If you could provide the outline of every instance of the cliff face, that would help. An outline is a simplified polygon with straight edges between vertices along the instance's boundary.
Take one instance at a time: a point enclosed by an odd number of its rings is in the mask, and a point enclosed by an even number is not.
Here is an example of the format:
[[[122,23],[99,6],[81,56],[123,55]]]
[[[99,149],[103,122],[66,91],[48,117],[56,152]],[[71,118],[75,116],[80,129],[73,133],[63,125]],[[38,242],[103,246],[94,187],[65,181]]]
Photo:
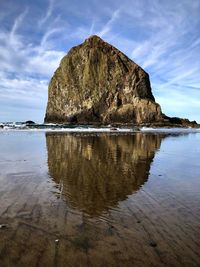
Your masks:
[[[117,49],[96,36],[92,36],[84,41],[84,43],[71,49],[65,57],[61,61],[60,65],[54,74],[49,84],[48,101],[45,119],[45,122],[94,123],[101,123],[105,124],[114,123],[145,123],[158,122],[162,120],[162,115],[160,106],[156,103],[152,94],[149,77],[145,71]]]

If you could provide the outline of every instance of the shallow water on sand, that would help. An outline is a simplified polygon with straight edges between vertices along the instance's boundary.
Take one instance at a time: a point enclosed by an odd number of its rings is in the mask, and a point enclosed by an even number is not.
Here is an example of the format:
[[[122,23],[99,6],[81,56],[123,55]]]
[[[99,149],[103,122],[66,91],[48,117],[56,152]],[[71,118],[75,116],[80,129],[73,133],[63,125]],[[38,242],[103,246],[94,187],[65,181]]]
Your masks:
[[[80,134],[29,132],[0,132],[0,267],[25,266],[62,266],[96,266],[119,266],[142,267],[165,266],[196,267],[200,265],[200,204],[200,133],[182,134],[149,133],[115,134]]]

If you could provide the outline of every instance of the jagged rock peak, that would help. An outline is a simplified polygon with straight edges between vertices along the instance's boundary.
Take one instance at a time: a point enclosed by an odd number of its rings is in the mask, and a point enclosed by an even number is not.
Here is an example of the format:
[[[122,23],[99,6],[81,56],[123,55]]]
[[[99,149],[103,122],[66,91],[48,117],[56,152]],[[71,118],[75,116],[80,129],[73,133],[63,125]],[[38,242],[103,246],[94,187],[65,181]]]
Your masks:
[[[104,42],[103,39],[102,40],[99,36],[95,35],[92,35],[88,37],[85,41],[86,42],[100,42],[98,41]]]
[[[141,67],[137,65],[134,61],[129,58],[122,52],[116,48],[112,45],[105,41],[103,39],[96,35],[92,35],[85,39],[85,41],[80,45],[76,47],[80,47],[82,45],[93,47],[97,47],[101,48],[103,52],[107,52],[110,51],[113,55],[114,53],[119,54],[125,59],[130,61],[136,65],[134,66],[140,67],[142,69]],[[144,69],[143,71],[145,72]]]
[[[107,42],[105,41],[100,37],[96,35],[92,35],[90,36],[86,39],[85,40],[83,43],[83,45],[101,46],[106,46],[110,48],[110,49],[114,49],[118,51],[118,52],[120,51],[113,46]]]
[[[144,70],[115,47],[106,42],[96,35],[92,35],[81,44],[71,49],[68,53],[61,61],[60,65],[54,74],[50,82],[49,87],[48,102],[45,120],[47,122],[101,123],[105,124],[116,123],[146,123],[158,121],[162,120],[162,114],[160,106],[156,103],[151,90],[149,76]]]

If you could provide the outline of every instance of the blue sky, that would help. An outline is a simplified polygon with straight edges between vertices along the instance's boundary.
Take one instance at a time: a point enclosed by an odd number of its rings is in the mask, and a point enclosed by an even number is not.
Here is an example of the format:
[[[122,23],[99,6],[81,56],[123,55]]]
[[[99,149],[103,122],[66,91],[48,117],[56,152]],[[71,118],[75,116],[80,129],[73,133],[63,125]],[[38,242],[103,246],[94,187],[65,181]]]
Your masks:
[[[200,0],[100,0],[69,0],[37,0],[33,1],[23,0],[0,0],[0,121],[22,121],[30,119],[41,123],[44,117],[48,91],[48,83],[52,75],[58,66],[61,59],[71,47],[82,42],[92,34],[96,34],[122,51],[147,71],[150,75],[152,90],[157,102],[161,105],[163,112],[170,116],[186,117],[200,122]]]

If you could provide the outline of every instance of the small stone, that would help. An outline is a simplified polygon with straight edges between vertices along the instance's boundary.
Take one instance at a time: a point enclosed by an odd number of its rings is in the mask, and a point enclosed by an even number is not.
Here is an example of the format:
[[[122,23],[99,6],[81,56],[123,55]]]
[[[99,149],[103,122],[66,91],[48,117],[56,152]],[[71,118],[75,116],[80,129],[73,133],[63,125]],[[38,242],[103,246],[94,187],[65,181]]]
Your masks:
[[[55,242],[58,243],[59,241],[59,239],[56,239]]]
[[[6,224],[0,224],[0,229],[7,228],[9,226]]]
[[[24,123],[30,125],[36,124],[35,123],[35,122],[31,120],[29,120]]]
[[[150,241],[149,244],[151,247],[157,247],[157,243],[154,241]]]

